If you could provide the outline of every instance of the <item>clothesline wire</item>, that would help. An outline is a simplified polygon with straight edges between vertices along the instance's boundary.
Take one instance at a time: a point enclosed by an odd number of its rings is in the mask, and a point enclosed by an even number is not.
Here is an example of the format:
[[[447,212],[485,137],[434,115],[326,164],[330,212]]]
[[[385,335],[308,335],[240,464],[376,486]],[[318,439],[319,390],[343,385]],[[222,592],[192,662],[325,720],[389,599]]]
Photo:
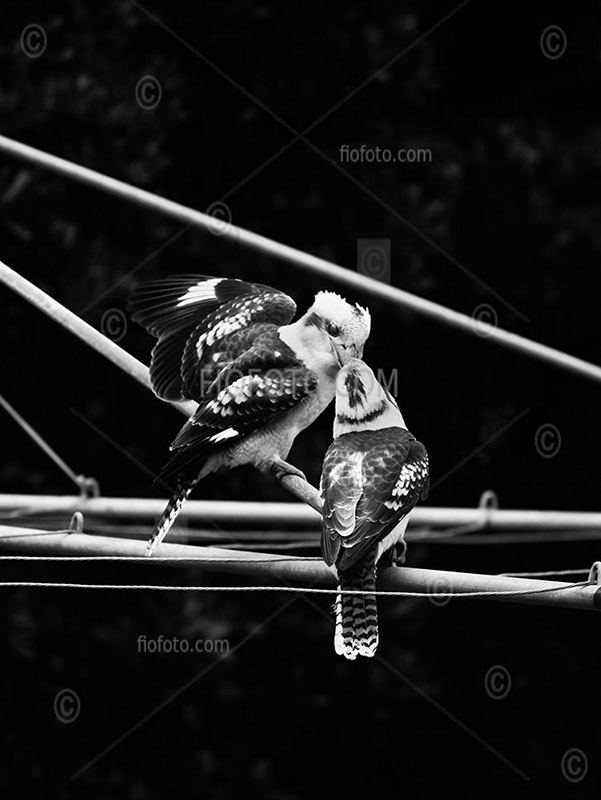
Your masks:
[[[577,569],[568,569],[532,572],[510,572],[498,573],[505,577],[521,577],[525,578],[532,577],[546,577],[568,575],[589,574],[590,570],[590,566],[589,568]]]
[[[76,556],[0,555],[0,561],[30,561],[53,562],[92,562],[96,561],[115,562],[140,562],[151,566],[153,563],[186,562],[193,564],[232,562],[239,563],[261,563],[284,562],[318,562],[323,560],[319,557],[301,557],[273,555],[266,559],[235,557],[177,557],[166,557],[156,556],[148,557],[144,555],[138,556],[128,555],[124,556],[112,555]]]
[[[88,556],[0,555],[0,561],[35,562],[141,562],[150,566],[154,563],[188,563],[192,564],[229,563],[245,563],[320,562],[322,558],[315,556],[302,556],[294,557],[274,555],[264,559],[256,558],[232,557],[190,557],[154,556],[150,558],[143,556],[98,555]],[[531,578],[589,574],[590,567],[578,569],[568,569],[522,572],[511,572],[495,573],[500,577]]]
[[[185,591],[206,592],[280,592],[306,594],[347,595],[390,597],[451,599],[458,598],[503,597],[544,594],[595,585],[595,581],[585,581],[578,583],[570,583],[550,588],[507,591],[498,591],[494,590],[474,592],[420,592],[375,590],[377,591],[343,590],[326,588],[279,586],[202,586],[135,584],[126,585],[116,584],[97,584],[20,581],[0,582],[0,588],[18,587],[37,588],[99,589],[108,590],[151,590],[181,592]]]

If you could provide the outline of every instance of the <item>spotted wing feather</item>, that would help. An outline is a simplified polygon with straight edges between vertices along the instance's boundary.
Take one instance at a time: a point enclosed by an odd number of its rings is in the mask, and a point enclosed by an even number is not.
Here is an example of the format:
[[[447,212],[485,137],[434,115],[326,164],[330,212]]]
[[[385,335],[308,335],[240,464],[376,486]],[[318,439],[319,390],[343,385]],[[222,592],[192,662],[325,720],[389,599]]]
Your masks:
[[[236,359],[247,351],[255,339],[259,337],[268,330],[287,324],[293,318],[296,308],[294,303],[286,294],[264,287],[262,292],[242,296],[217,309],[200,322],[188,338],[182,357],[181,373],[185,397],[199,401],[204,398],[206,387],[225,369],[232,365]]]
[[[277,420],[279,416],[290,410],[317,389],[318,377],[298,360],[291,349],[280,340],[276,330],[268,330],[256,339],[249,349],[223,369],[207,390],[202,403],[193,416],[183,427],[171,446],[174,455],[159,477],[167,480],[185,471],[196,470],[210,456],[234,444],[245,436]]]
[[[222,359],[222,346],[231,334],[259,323],[285,324],[291,320],[296,310],[296,305],[290,297],[270,287],[229,278],[224,279],[195,275],[182,275],[143,284],[131,296],[128,304],[133,320],[144,326],[158,341],[153,350],[150,371],[153,388],[159,397],[169,400],[195,399],[200,387],[203,370],[214,371],[217,365],[216,352]]]

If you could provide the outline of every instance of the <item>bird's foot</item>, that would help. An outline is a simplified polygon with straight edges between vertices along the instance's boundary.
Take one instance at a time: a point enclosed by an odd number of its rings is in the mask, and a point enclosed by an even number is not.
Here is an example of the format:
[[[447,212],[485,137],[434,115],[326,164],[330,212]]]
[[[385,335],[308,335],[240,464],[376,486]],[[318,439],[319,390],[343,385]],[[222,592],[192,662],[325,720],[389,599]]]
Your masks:
[[[275,459],[272,461],[267,463],[264,470],[279,482],[280,482],[287,476],[293,476],[298,477],[305,481],[307,480],[305,474],[300,470],[282,459]]]
[[[392,566],[400,567],[404,565],[406,560],[406,555],[407,545],[404,539],[401,539],[387,551],[383,555],[380,561],[380,566],[385,567],[394,567]]]

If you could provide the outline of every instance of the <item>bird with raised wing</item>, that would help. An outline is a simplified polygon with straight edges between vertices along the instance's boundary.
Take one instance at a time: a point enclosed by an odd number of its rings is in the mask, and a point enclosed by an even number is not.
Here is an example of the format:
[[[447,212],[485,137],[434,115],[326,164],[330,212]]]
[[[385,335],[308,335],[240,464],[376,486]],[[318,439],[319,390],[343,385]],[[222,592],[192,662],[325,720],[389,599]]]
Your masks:
[[[427,497],[429,486],[429,464],[426,449],[407,429],[396,401],[378,381],[368,365],[356,358],[351,360],[339,371],[336,384],[334,439],[324,458],[320,486],[323,508],[321,552],[327,565],[336,567],[340,591],[335,602],[335,651],[353,661],[359,655],[369,657],[375,654],[379,641],[376,595],[376,566],[384,553],[392,555],[400,548],[404,560],[404,535],[410,513],[419,500]]]
[[[369,311],[351,304],[333,292],[319,291],[307,312],[293,323],[297,305],[288,295],[271,287],[238,279],[183,275],[144,284],[133,293],[128,303],[134,319],[158,339],[152,353],[150,376],[155,393],[164,400],[194,400],[200,405],[171,444],[172,456],[158,477],[172,487],[173,494],[149,542],[147,554],[151,554],[166,535],[195,484],[205,476],[220,469],[249,464],[281,480],[286,475],[305,475],[285,460],[297,435],[314,421],[334,398],[336,374],[348,360],[361,355],[370,330]]]

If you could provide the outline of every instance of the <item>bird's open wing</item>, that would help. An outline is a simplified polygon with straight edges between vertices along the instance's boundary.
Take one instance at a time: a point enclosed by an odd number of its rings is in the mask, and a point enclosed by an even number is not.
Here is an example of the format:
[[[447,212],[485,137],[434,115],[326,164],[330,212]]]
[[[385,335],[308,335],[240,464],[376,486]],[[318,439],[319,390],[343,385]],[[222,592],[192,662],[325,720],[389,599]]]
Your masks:
[[[291,349],[280,340],[276,330],[271,328],[255,339],[251,347],[223,369],[207,390],[201,404],[193,416],[183,427],[170,447],[175,453],[159,477],[168,480],[181,473],[196,468],[211,455],[233,445],[243,437],[274,421],[314,392],[318,384],[317,375],[298,360]]]
[[[143,284],[129,298],[128,306],[133,318],[159,339],[153,350],[150,372],[153,387],[157,395],[166,400],[201,399],[197,394],[203,389],[203,381],[210,381],[248,345],[247,337],[253,335],[250,329],[257,324],[273,324],[279,326],[289,323],[296,311],[296,305],[289,296],[271,287],[229,278],[214,278],[196,275],[180,275]]]
[[[429,485],[428,472],[428,457],[424,446],[405,430],[387,429],[392,433],[382,432],[376,444],[373,432],[351,433],[340,437],[332,444],[331,449],[338,443],[338,452],[333,454],[334,462],[322,491],[324,498],[324,527],[322,535],[322,546],[325,539],[331,552],[342,549],[338,564],[339,569],[346,570],[358,562],[365,553],[387,535],[413,508],[419,500],[427,495]],[[360,469],[355,466],[351,473],[353,479],[336,485],[335,461],[356,465],[357,452],[361,454]],[[354,525],[350,525],[349,502],[352,506]],[[356,497],[360,486],[360,497]]]

